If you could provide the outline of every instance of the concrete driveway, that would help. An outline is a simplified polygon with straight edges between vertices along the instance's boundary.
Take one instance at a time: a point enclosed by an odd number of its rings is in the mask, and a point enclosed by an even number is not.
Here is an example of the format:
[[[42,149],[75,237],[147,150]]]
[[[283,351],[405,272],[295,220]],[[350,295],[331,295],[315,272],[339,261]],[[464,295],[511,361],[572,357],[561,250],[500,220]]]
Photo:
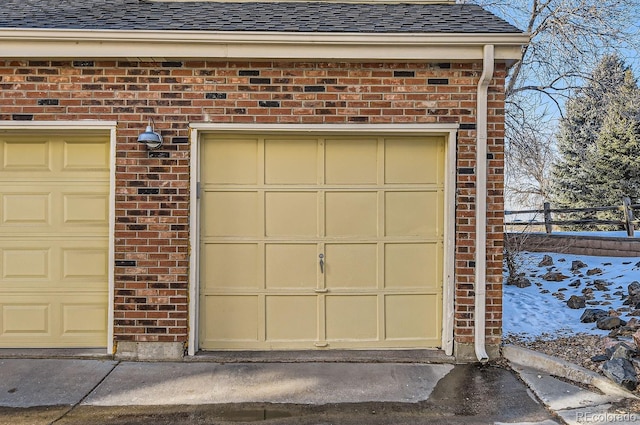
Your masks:
[[[121,362],[106,360],[20,359],[0,359],[0,424],[104,424],[215,424],[255,422],[286,424],[410,424],[429,423],[456,424],[539,423],[552,424],[553,415],[535,399],[524,383],[510,370],[494,365],[412,364],[388,363],[254,363],[224,364],[217,363]]]

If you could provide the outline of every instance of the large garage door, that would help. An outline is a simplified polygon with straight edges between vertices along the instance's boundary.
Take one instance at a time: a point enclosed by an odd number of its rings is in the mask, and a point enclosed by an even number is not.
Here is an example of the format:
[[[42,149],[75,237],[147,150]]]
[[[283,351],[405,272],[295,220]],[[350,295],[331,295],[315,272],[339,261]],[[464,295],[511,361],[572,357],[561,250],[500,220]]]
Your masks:
[[[0,133],[0,347],[103,347],[107,344],[108,256],[109,137],[75,133],[71,136],[55,137],[40,133],[7,136]]]
[[[441,345],[443,252],[444,138],[440,137],[292,136],[240,137],[206,135],[201,144],[200,345],[201,349],[240,349],[393,348],[437,347]]]

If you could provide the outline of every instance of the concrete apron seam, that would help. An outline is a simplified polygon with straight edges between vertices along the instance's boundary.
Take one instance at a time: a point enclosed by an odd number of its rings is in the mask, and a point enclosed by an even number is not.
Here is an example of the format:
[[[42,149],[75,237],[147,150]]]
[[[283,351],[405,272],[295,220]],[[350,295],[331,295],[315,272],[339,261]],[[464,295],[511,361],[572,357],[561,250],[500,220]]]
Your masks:
[[[51,422],[50,425],[53,425],[57,423],[66,416],[73,411],[85,401],[89,396],[92,393],[109,377],[120,363],[120,361],[116,361],[116,362],[107,374],[106,374],[81,398],[60,416]]]

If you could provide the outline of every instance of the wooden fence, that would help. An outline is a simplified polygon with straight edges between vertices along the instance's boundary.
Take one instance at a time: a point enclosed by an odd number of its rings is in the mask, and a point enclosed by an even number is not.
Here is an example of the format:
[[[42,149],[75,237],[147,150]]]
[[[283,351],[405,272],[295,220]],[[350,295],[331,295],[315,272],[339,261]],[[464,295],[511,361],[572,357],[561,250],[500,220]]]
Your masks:
[[[634,219],[634,209],[640,209],[640,204],[632,204],[629,198],[624,197],[621,205],[615,206],[596,207],[586,208],[551,208],[550,203],[545,202],[542,210],[529,210],[505,211],[505,216],[511,216],[521,214],[533,214],[544,217],[542,221],[536,219],[524,220],[517,220],[505,221],[505,226],[516,226],[543,227],[547,234],[551,234],[553,230],[553,226],[574,225],[614,225],[625,229],[629,237],[634,237],[634,229],[640,225],[640,220]],[[598,212],[606,212],[608,211],[621,211],[623,219],[617,220],[607,220],[594,218],[576,219],[568,219],[566,220],[554,218],[553,215],[559,215],[573,213],[594,214]]]

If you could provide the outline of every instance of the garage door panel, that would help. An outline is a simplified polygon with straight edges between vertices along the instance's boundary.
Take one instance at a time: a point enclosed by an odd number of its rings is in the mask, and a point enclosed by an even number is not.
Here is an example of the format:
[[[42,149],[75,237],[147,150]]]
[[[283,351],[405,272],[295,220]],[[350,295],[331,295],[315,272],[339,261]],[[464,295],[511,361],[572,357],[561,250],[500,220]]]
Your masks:
[[[2,249],[2,274],[3,280],[20,280],[47,279],[51,278],[50,266],[51,260],[51,250],[46,247],[32,247],[34,248],[12,249]]]
[[[45,226],[51,224],[50,214],[51,204],[51,193],[38,191],[33,193],[29,188],[24,188],[22,193],[5,193],[1,195],[2,205],[2,224],[8,226],[23,226],[36,225]]]
[[[384,281],[387,288],[420,288],[438,290],[440,278],[442,274],[442,266],[441,247],[438,242],[417,244],[416,243],[390,244],[385,244],[385,277]]]
[[[265,139],[265,183],[269,185],[276,184],[289,184],[293,185],[314,184],[318,183],[318,151],[317,140],[313,139]]]
[[[348,289],[361,288],[376,289],[378,285],[378,244],[333,244],[329,243],[325,245],[326,276],[325,280],[327,288],[334,289]]]
[[[30,134],[21,132],[0,139],[0,272],[0,347],[98,347],[107,345],[107,333],[109,245],[109,182],[110,152],[109,136],[95,133],[62,135],[35,133]]]
[[[28,138],[19,138],[16,140],[0,140],[3,148],[3,171],[51,171],[51,165],[50,142],[46,139],[35,140]]]
[[[2,293],[0,304],[0,346],[23,347],[95,347],[104,346],[107,329],[107,304],[103,301],[106,297],[106,291],[93,293],[62,293],[54,294],[43,292],[35,294],[15,295]]]
[[[257,184],[258,180],[257,168],[258,148],[258,139],[254,137],[245,137],[241,138],[217,138],[203,145],[202,158],[202,179],[203,183],[232,185],[235,184]]]
[[[330,192],[326,194],[326,236],[333,237],[376,237],[378,233],[378,196],[377,192]]]
[[[211,243],[205,244],[203,248],[202,257],[206,265],[206,280],[203,280],[201,284],[205,291],[223,288],[232,289],[258,289],[261,275],[259,258],[260,260],[261,250],[258,244],[252,244],[248,243],[236,244],[232,243],[220,244]]]
[[[67,289],[106,290],[108,277],[108,251],[106,238],[96,238],[92,240],[80,239],[69,237],[62,240],[55,238],[49,238],[45,241],[39,240],[35,237],[31,240],[11,238],[0,238],[0,275],[2,279],[0,283],[0,288],[28,289],[39,288],[49,291],[57,290],[62,291]]]
[[[387,295],[385,298],[385,310],[386,340],[438,340],[441,327],[440,297],[436,294],[432,295],[405,294],[403,295]]]
[[[356,341],[360,340],[375,341],[379,340],[378,323],[378,297],[374,295],[350,295],[344,296],[328,295],[326,298],[326,333],[328,341]]]
[[[90,137],[86,137],[81,139],[64,140],[62,162],[61,167],[63,171],[71,171],[75,172],[88,171],[108,171],[110,160],[109,145],[105,143],[103,138]]]
[[[93,280],[100,282],[106,282],[108,271],[108,253],[107,249],[93,249],[86,247],[81,248],[62,248],[62,280],[81,280],[85,282]]]
[[[317,286],[317,278],[318,260],[317,246],[314,244],[305,244],[281,243],[279,244],[267,244],[265,248],[266,252],[266,287],[270,289],[283,288],[307,288],[311,290]]]
[[[99,232],[106,236],[108,222],[109,186],[107,182],[94,182],[90,186],[73,182],[47,182],[40,183],[20,181],[16,183],[10,182],[4,183],[0,182],[4,186],[3,191],[0,195],[0,226],[4,232],[17,233],[23,235],[34,233],[41,235],[45,232],[49,233],[82,234]]]
[[[104,334],[107,330],[107,310],[104,303],[98,302],[93,303],[85,302],[86,303],[77,302],[69,303],[63,302],[61,307],[62,311],[62,331],[63,335],[78,335],[82,334],[89,335]]]
[[[415,138],[387,138],[385,141],[385,183],[390,184],[442,184],[444,174],[442,168],[444,164],[443,157],[443,143],[442,139],[433,139],[427,143],[423,140]]]
[[[413,192],[405,191],[390,191],[385,193],[385,232],[387,236],[438,237],[442,231],[439,218],[441,202],[440,201],[441,197],[439,191],[417,191]]]
[[[206,341],[219,341],[236,342],[240,341],[253,342],[258,341],[259,333],[258,302],[259,304],[258,296],[243,295],[217,296],[212,295],[205,297],[203,312],[205,316],[204,319],[206,323],[215,323],[217,326],[207,326],[205,335],[204,336]]]
[[[317,297],[313,295],[301,296],[266,296],[266,342],[307,341],[312,342],[317,340],[318,336],[318,326]]]
[[[317,237],[318,233],[318,196],[316,192],[267,192],[265,195],[266,235],[271,237],[286,236],[296,236]]]
[[[63,221],[64,225],[74,226],[83,225],[91,225],[108,226],[108,205],[109,201],[107,193],[95,193],[89,192],[87,193],[63,193]]]
[[[200,344],[203,349],[224,349],[411,348],[440,346],[442,289],[444,182],[444,138],[360,136],[281,136],[255,137],[255,148],[226,146],[231,163],[246,155],[251,157],[244,167],[254,166],[245,184],[240,176],[211,179],[217,173],[231,175],[231,171],[215,171],[209,156],[216,144],[216,135],[204,137],[202,170],[204,193],[201,206],[201,301]]]
[[[39,334],[47,336],[50,334],[50,307],[49,303],[43,304],[36,303],[32,300],[26,300],[21,303],[17,300],[15,304],[10,304],[10,297],[3,297],[4,301],[0,304],[2,307],[2,338],[14,334]]]
[[[203,224],[204,236],[259,236],[259,220],[258,213],[259,197],[257,192],[253,191],[245,192],[206,192],[204,196],[204,202],[210,206],[209,212],[205,217]]]
[[[345,185],[352,184],[376,184],[378,173],[378,140],[375,138],[366,139],[362,138],[352,139],[347,138],[343,139],[326,139],[325,167],[325,182],[328,184]]]

